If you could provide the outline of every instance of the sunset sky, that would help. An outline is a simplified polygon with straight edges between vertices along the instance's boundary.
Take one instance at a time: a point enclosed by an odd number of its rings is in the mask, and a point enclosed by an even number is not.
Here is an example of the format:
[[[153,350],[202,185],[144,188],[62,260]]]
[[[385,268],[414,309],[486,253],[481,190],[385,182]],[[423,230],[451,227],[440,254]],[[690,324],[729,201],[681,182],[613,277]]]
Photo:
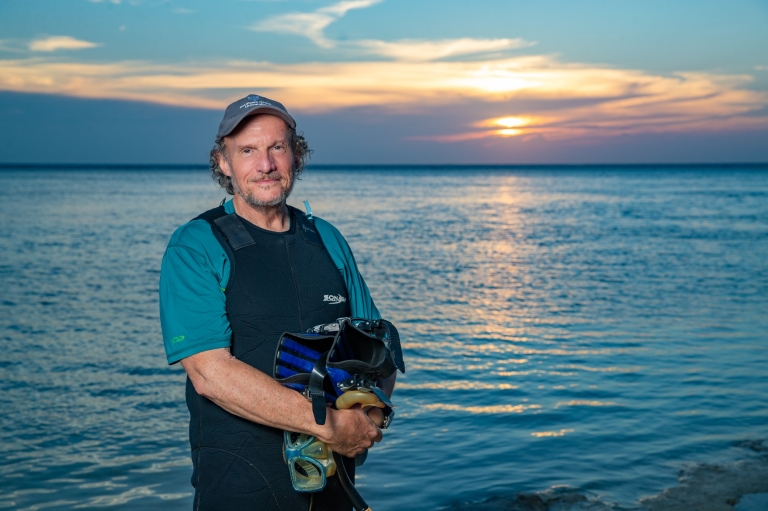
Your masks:
[[[697,1],[498,0],[469,2],[384,0],[306,1],[4,0],[0,5],[0,162],[205,163],[223,107],[250,92],[264,95],[286,104],[314,149],[314,163],[570,163],[739,162],[768,161],[768,4],[765,0]]]

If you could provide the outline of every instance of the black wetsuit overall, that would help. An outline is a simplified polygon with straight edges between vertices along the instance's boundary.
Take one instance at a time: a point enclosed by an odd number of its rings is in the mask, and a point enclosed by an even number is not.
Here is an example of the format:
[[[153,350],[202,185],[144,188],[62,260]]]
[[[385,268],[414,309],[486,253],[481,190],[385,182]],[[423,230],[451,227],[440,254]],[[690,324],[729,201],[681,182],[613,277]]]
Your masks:
[[[301,211],[291,208],[290,229],[286,232],[278,233],[261,229],[234,214],[227,215],[222,206],[197,217],[208,221],[230,259],[230,278],[226,290],[226,310],[232,331],[232,354],[238,359],[271,376],[278,339],[283,332],[302,332],[315,325],[328,323],[351,314],[348,302],[324,301],[328,294],[349,298],[343,279],[330,257],[312,223]],[[190,440],[194,470],[192,480],[195,490],[194,511],[223,510],[228,511],[307,510],[312,499],[312,511],[352,509],[336,476],[329,478],[325,490],[312,494],[295,492],[292,487],[288,469],[282,454],[283,432],[233,415],[198,394],[187,378],[186,395],[190,416]],[[354,459],[345,464],[350,477],[354,478]]]

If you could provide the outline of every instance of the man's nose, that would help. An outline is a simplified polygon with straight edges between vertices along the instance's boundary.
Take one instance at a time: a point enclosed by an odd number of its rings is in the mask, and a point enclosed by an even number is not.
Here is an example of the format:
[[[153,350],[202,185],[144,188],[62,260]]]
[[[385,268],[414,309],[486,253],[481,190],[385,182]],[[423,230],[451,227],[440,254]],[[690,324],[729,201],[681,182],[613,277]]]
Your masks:
[[[270,172],[276,169],[276,164],[275,160],[270,151],[259,152],[256,162],[256,169],[261,172],[266,173]]]

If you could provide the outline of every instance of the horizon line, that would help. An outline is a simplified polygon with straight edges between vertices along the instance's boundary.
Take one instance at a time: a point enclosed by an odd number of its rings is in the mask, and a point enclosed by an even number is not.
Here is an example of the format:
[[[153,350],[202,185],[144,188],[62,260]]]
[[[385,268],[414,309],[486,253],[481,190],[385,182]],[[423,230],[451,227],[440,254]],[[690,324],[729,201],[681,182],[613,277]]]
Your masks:
[[[523,169],[527,168],[552,169],[559,169],[593,167],[633,168],[674,167],[684,168],[689,167],[724,168],[741,167],[768,167],[768,162],[739,162],[699,163],[693,162],[679,163],[538,163],[460,164],[453,163],[447,164],[434,163],[430,164],[407,163],[389,164],[309,164],[305,167],[309,170],[369,170],[392,169],[421,169],[425,170],[446,169]],[[0,169],[5,170],[13,169],[28,170],[94,170],[98,169],[119,170],[204,170],[209,169],[209,165],[200,163],[181,163],[177,164],[157,163],[37,163],[0,163]]]

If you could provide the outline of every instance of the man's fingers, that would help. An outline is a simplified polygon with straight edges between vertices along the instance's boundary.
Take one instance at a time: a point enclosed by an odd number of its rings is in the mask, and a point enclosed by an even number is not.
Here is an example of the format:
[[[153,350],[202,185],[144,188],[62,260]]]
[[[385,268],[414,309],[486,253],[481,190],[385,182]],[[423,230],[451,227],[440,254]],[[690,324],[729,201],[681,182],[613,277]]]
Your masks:
[[[371,447],[375,443],[377,443],[381,441],[383,437],[383,432],[370,416],[366,412],[362,411],[364,415],[370,424],[374,426],[376,433],[371,444]]]
[[[381,441],[383,437],[382,431],[368,415],[366,411],[358,408],[359,409],[351,409],[335,411],[335,417],[338,417],[338,428],[334,439],[327,443],[334,451],[346,456],[351,457],[361,453],[370,448],[376,443]]]
[[[384,416],[381,408],[371,407],[366,410],[367,414],[377,427],[381,428],[384,422]]]

